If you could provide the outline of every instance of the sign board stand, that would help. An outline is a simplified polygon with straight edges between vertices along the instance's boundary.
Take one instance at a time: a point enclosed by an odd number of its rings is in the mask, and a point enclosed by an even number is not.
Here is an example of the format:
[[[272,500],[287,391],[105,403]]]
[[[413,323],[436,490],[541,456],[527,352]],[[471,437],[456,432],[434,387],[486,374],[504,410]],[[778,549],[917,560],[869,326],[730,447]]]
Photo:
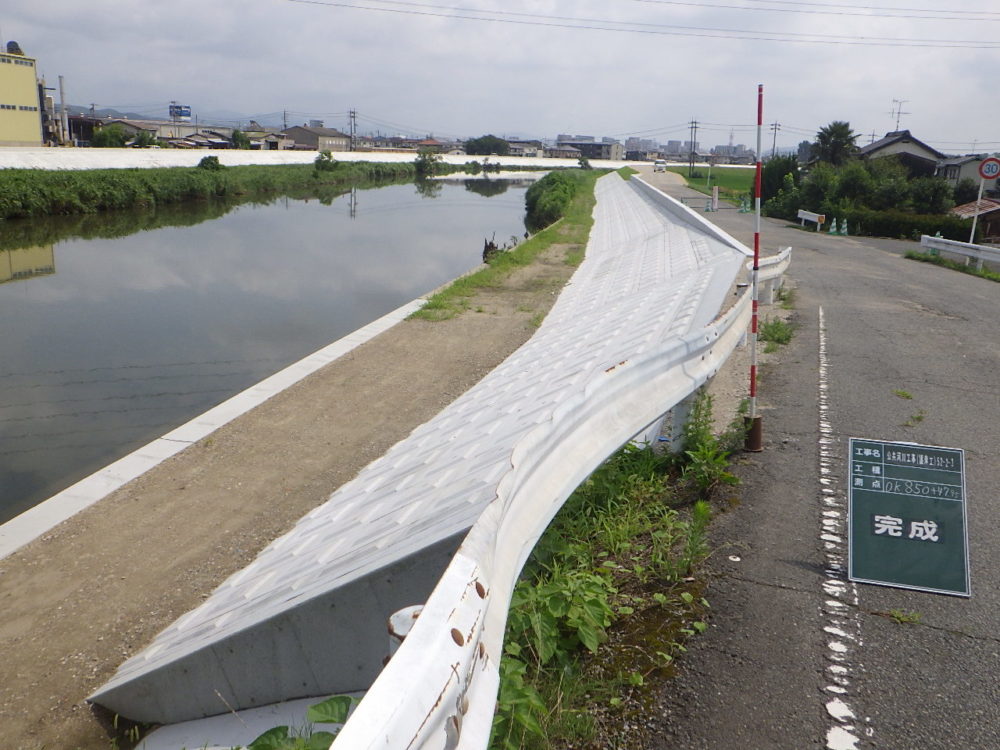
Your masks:
[[[849,579],[855,581],[967,597],[971,596],[965,506],[964,451],[957,449],[851,438],[848,522],[849,540]]]

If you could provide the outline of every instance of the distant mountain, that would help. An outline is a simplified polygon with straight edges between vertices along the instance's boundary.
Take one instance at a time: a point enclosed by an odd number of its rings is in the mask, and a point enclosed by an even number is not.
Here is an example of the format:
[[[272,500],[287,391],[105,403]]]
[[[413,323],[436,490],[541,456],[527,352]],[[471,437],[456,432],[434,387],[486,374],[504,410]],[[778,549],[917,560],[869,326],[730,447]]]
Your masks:
[[[136,120],[161,119],[147,115],[130,112],[121,112],[114,109],[106,108],[96,109],[92,111],[90,107],[69,104],[66,109],[68,113],[72,115],[81,115],[94,116],[103,118],[126,119]]]

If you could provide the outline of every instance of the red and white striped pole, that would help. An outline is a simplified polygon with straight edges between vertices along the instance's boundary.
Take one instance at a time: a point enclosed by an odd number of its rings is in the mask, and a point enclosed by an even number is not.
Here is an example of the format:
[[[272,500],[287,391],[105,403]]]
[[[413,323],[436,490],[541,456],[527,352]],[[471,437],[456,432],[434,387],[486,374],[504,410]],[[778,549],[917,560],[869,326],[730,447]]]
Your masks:
[[[755,191],[755,214],[753,258],[751,285],[752,310],[750,344],[751,354],[748,426],[745,448],[749,451],[762,451],[763,446],[761,418],[757,411],[758,321],[758,282],[760,254],[762,159],[763,89],[763,85],[759,83],[757,101],[757,129]]]

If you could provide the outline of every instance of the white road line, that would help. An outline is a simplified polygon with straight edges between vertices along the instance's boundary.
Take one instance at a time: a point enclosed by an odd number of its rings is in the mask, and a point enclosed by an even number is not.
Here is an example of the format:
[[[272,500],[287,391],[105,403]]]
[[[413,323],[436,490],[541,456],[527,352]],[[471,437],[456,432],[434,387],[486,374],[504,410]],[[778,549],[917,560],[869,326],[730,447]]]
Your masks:
[[[861,734],[871,738],[873,731],[869,723],[859,721],[851,704],[856,663],[862,644],[857,585],[846,579],[846,499],[839,483],[834,480],[833,465],[841,445],[834,433],[830,419],[830,411],[825,317],[822,306],[819,310],[819,376],[818,381],[819,469],[822,504],[820,537],[824,545],[826,571],[822,586],[825,597],[823,608],[825,618],[824,633],[827,638],[827,659],[825,692],[830,696],[825,708],[830,719],[825,747],[829,750],[858,750]]]

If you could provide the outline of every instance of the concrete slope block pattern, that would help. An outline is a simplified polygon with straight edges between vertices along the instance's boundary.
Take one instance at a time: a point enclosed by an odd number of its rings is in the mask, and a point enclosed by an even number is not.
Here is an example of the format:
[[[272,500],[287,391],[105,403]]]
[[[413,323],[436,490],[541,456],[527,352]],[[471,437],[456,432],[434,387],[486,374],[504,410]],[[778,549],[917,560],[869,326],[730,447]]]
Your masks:
[[[369,691],[334,747],[459,747],[485,747],[496,694],[497,668],[510,591],[536,539],[573,488],[618,447],[640,432],[711,377],[743,336],[750,316],[746,295],[720,319],[718,311],[751,252],[693,212],[642,182],[611,174],[598,181],[595,220],[585,259],[536,334],[484,379],[358,474],[198,606],[158,635],[149,647],[127,661],[91,699],[130,719],[168,724],[310,696]],[[383,670],[388,648],[385,623],[392,613],[414,604],[426,605],[408,637]]]

